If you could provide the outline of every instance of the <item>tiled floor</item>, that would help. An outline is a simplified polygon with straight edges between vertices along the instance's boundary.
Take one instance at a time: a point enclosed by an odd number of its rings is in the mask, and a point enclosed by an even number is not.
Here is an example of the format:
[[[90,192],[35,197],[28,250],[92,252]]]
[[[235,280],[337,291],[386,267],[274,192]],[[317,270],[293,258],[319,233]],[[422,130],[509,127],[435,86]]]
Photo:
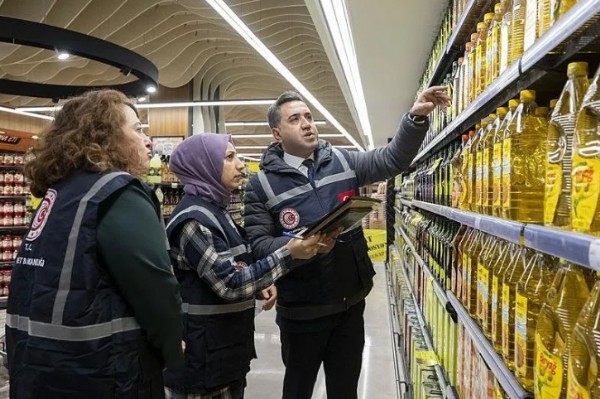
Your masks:
[[[397,399],[394,370],[392,358],[392,345],[390,333],[385,275],[385,270],[383,264],[377,264],[376,268],[377,274],[374,279],[375,285],[367,300],[367,305],[365,313],[365,328],[366,332],[362,374],[359,383],[359,399]],[[258,357],[252,364],[252,370],[248,377],[248,387],[244,396],[248,399],[280,399],[281,395],[284,368],[281,360],[280,349],[279,332],[274,320],[276,312],[272,311],[262,312],[257,316],[255,338]],[[8,399],[8,377],[6,369],[0,365],[0,399]],[[324,376],[321,369],[313,395],[313,399],[326,399]],[[5,311],[0,311],[0,326],[4,327]],[[2,327],[0,335],[4,335]]]
[[[384,264],[376,264],[377,274],[374,279],[375,285],[367,300],[367,305],[365,313],[365,348],[363,354],[363,367],[359,384],[359,399],[397,399],[395,376],[392,355],[392,345],[389,321]],[[280,344],[278,327],[275,323],[275,311],[263,312],[257,316],[255,338],[258,357],[252,364],[252,369],[248,377],[248,384],[245,397],[249,399],[280,399],[281,395],[284,369],[280,352]],[[321,369],[313,395],[313,399],[326,399],[324,376]]]

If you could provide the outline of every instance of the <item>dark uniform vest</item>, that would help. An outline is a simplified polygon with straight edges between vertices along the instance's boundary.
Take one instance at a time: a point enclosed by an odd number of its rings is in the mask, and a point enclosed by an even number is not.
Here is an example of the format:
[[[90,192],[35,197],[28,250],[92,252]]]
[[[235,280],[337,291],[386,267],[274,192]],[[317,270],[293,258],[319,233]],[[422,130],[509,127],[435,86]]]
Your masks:
[[[243,380],[250,369],[250,360],[255,357],[254,344],[254,299],[233,302],[222,299],[199,276],[196,270],[185,269],[176,261],[179,254],[179,238],[182,227],[187,221],[194,219],[216,236],[227,242],[227,246],[215,248],[219,256],[229,257],[240,267],[253,263],[249,245],[246,243],[243,230],[236,226],[224,209],[213,203],[198,196],[186,195],[175,209],[167,226],[167,233],[171,247],[170,253],[175,270],[175,274],[181,286],[181,295],[183,300],[185,353],[185,364],[183,368],[166,370],[164,374],[165,385],[181,393],[208,393],[237,381]]]
[[[290,319],[301,320],[312,319],[341,312],[365,298],[372,287],[372,278],[375,273],[368,252],[368,248],[361,228],[359,227],[340,236],[333,250],[328,254],[319,256],[308,263],[298,267],[277,281],[278,295],[277,316]],[[251,180],[253,189],[269,211],[275,224],[275,235],[280,236],[285,231],[294,230],[314,223],[350,196],[358,194],[356,175],[349,165],[341,151],[326,146],[316,151],[316,160],[313,183],[297,169],[288,166],[282,159],[272,161]]]
[[[15,261],[10,287],[6,323],[6,340],[12,399],[91,398],[142,398],[147,387],[145,382],[158,375],[163,366],[158,352],[151,348],[128,306],[120,294],[107,270],[99,264],[96,249],[96,232],[98,211],[101,203],[118,190],[130,184],[144,185],[128,173],[120,172],[105,174],[77,171],[63,182],[50,188],[35,215]]]

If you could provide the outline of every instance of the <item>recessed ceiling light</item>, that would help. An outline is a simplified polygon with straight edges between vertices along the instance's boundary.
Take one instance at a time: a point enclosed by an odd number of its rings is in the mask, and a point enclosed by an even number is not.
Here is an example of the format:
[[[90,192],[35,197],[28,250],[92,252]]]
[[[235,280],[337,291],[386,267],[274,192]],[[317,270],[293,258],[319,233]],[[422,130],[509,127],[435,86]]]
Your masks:
[[[138,102],[144,102],[148,100],[149,99],[145,96],[140,97],[138,98]]]
[[[148,85],[146,89],[147,92],[150,93],[155,93],[157,90],[156,86],[152,85]]]
[[[64,51],[58,51],[57,56],[58,59],[61,60],[65,60],[69,58],[70,56],[70,54],[68,52]]]

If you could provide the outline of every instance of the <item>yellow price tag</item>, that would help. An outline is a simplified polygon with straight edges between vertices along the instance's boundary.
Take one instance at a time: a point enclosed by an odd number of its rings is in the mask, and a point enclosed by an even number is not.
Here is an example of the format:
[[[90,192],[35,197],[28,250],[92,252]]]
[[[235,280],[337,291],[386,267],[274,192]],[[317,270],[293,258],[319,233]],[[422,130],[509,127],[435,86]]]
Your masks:
[[[36,210],[39,206],[41,204],[42,198],[38,198],[34,196],[31,194],[29,194],[31,199],[31,208],[32,206],[33,210]]]

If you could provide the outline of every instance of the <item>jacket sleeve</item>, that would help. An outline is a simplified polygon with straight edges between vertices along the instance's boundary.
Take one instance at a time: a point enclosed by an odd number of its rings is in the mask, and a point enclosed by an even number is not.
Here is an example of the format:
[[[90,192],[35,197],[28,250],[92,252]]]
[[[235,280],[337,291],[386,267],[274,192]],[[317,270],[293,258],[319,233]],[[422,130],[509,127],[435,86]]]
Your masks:
[[[286,237],[275,237],[275,225],[272,217],[266,206],[260,199],[257,193],[253,188],[253,183],[258,184],[254,176],[246,186],[244,198],[244,227],[256,258],[261,259],[285,245],[291,239]],[[292,261],[295,266],[297,261]]]
[[[383,147],[366,152],[346,152],[349,159],[349,164],[355,170],[359,186],[361,186],[388,179],[400,173],[409,167],[412,161],[416,155],[429,127],[428,119],[422,124],[418,124],[410,120],[406,114],[402,119],[397,132],[389,144]]]

